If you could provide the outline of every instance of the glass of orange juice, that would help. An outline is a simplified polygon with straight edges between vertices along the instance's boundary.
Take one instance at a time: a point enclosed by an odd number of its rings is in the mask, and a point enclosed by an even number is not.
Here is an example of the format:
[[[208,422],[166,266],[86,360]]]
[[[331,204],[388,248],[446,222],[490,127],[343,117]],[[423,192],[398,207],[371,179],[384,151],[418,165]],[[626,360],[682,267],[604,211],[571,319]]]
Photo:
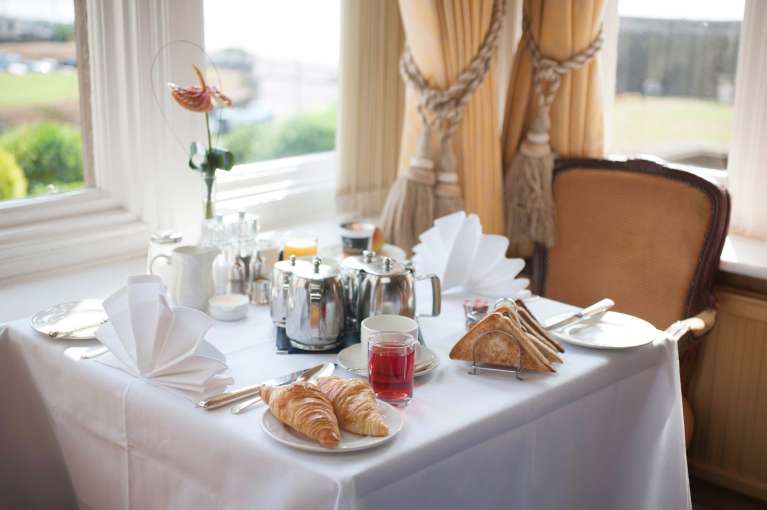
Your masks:
[[[297,258],[306,257],[312,257],[318,254],[318,240],[317,236],[306,232],[288,232],[283,238],[283,257],[286,261],[292,254]]]

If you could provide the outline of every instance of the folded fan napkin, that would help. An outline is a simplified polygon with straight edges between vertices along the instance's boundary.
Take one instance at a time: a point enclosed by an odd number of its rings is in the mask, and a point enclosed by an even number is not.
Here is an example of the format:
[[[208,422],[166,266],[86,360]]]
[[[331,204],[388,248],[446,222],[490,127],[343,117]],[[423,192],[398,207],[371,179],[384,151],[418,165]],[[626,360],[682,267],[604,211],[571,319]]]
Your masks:
[[[222,373],[227,370],[225,355],[203,338],[212,323],[212,319],[198,310],[182,307],[171,308],[167,302],[166,289],[159,277],[152,275],[137,275],[129,278],[127,285],[105,300],[103,306],[110,321],[98,329],[96,336],[112,353],[96,358],[100,362],[121,369],[135,376],[150,379],[156,383],[199,395],[203,395],[220,391],[233,381]]]
[[[478,215],[460,211],[455,213],[436,219],[433,226],[419,236],[420,243],[413,248],[413,262],[417,272],[422,274],[433,273],[440,277],[443,291],[462,289],[481,296],[496,297],[519,298],[526,294],[529,280],[517,277],[524,267],[524,260],[520,258],[505,258],[509,240],[505,236],[483,234]]]

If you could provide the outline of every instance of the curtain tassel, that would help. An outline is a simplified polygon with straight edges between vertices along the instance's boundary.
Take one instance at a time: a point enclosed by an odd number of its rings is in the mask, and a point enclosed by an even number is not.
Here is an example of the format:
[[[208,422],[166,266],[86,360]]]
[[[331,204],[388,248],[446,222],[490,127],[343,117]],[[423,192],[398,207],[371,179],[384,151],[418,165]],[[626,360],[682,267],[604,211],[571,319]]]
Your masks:
[[[409,254],[416,243],[420,234],[432,226],[434,218],[434,187],[436,183],[436,177],[430,149],[431,139],[431,132],[428,123],[424,122],[422,133],[418,142],[416,154],[411,160],[408,170],[396,179],[387,197],[380,219],[380,226],[385,234],[386,241],[400,247]]]
[[[435,206],[434,217],[439,218],[464,209],[464,203],[458,177],[456,159],[450,141],[443,143],[441,153],[439,170],[437,174],[437,183],[434,191],[435,197]]]
[[[507,234],[511,243],[521,244],[531,241],[542,243],[549,247],[553,246],[555,238],[554,211],[551,183],[553,174],[554,158],[549,141],[549,116],[547,108],[541,108],[521,144],[519,150],[512,160],[506,172],[505,181],[505,191],[507,206]]]

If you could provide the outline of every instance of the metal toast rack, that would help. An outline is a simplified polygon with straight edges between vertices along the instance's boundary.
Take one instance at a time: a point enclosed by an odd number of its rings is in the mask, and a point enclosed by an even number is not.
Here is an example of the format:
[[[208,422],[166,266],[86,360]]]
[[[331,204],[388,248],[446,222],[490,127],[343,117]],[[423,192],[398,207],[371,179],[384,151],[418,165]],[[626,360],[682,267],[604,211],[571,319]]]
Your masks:
[[[471,368],[468,373],[471,375],[478,375],[478,371],[481,370],[496,372],[513,373],[516,379],[521,381],[524,380],[521,374],[523,370],[521,356],[522,358],[522,347],[519,348],[519,355],[516,367],[503,368],[496,366],[491,366],[484,363],[478,362],[476,354],[477,350],[477,346],[491,334],[500,334],[510,342],[514,341],[514,337],[506,331],[496,329],[488,331],[480,335],[474,343],[472,350],[472,363]]]
[[[475,342],[472,348],[472,365],[469,374],[477,376],[480,370],[507,373],[513,373],[516,379],[521,381],[525,380],[522,376],[523,369],[522,364],[522,353],[523,349],[519,345],[519,355],[516,366],[504,368],[483,363],[477,361],[476,354],[477,346],[491,334],[499,334],[506,338],[508,342],[512,342],[516,339],[508,332],[503,330],[495,329],[486,332],[480,335]],[[493,306],[493,310],[504,304],[509,306],[516,310],[517,305],[514,299],[508,298],[501,298],[496,301]],[[527,333],[527,326],[519,320],[518,323],[523,332]]]

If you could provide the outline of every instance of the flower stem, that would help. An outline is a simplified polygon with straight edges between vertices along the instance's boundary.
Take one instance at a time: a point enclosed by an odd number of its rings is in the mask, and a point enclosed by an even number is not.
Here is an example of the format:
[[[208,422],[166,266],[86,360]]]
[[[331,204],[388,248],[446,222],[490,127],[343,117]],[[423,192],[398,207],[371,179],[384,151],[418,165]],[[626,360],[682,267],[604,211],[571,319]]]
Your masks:
[[[209,113],[205,111],[205,120],[207,133],[208,143],[208,151],[210,152],[212,149],[212,139],[209,121]]]
[[[205,180],[206,188],[205,219],[212,219],[214,216],[212,196],[212,191],[216,168],[213,167],[210,156],[212,152],[212,139],[209,118],[209,113],[205,111],[205,120],[208,142],[208,150],[206,153],[206,173]]]

